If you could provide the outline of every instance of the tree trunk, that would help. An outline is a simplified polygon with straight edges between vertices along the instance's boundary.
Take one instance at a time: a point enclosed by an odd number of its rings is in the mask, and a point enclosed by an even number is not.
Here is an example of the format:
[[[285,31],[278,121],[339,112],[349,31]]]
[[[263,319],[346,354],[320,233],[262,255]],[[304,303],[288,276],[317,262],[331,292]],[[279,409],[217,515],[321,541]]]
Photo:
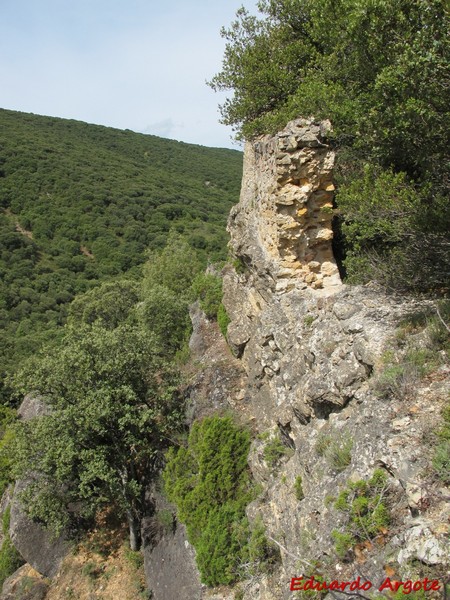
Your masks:
[[[130,538],[130,547],[132,551],[137,551],[140,549],[141,545],[140,520],[135,517],[131,512],[127,512],[127,516],[129,528]]]

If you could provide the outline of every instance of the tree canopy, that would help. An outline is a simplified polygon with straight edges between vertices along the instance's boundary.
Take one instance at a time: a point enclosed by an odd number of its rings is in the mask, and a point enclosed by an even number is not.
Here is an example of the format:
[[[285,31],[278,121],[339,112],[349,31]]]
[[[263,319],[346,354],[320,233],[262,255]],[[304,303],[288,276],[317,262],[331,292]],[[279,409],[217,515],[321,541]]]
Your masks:
[[[223,123],[233,125],[239,138],[250,138],[263,133],[273,133],[284,126],[288,120],[301,116],[331,119],[334,131],[330,141],[338,150],[337,199],[348,259],[345,265],[352,281],[366,281],[374,277],[391,288],[441,291],[447,288],[449,271],[448,217],[449,128],[450,48],[448,4],[443,0],[263,0],[257,4],[262,16],[256,18],[243,8],[238,11],[236,21],[221,33],[227,41],[222,71],[209,83],[216,90],[233,90],[233,95],[221,107]],[[370,204],[373,189],[375,197],[385,184],[387,188],[382,211],[373,210],[381,203]],[[369,205],[377,234],[365,237]],[[396,224],[398,200],[406,194],[409,198]]]
[[[229,209],[238,200],[243,154],[234,150],[207,148],[151,136],[68,120],[39,116],[0,109],[0,377],[12,372],[20,361],[33,354],[42,345],[60,336],[61,325],[66,322],[69,303],[77,296],[96,286],[99,282],[122,278],[125,273],[130,281],[139,278],[148,251],[157,251],[164,247],[171,230],[184,235],[191,254],[194,250],[202,263],[225,259],[227,238],[225,226]],[[0,394],[2,402],[8,402],[10,389],[2,389],[0,381]]]
[[[182,419],[182,404],[177,392],[180,381],[174,355],[188,340],[188,301],[194,269],[184,270],[190,257],[188,244],[178,236],[172,234],[165,249],[150,254],[144,270],[146,274],[142,282],[123,280],[107,282],[77,297],[70,306],[70,316],[61,338],[28,360],[11,380],[18,398],[31,391],[37,394],[48,408],[48,414],[14,426],[0,446],[2,482],[22,478],[30,483],[23,494],[24,504],[29,515],[57,531],[77,526],[79,519],[92,518],[100,507],[111,506],[128,517],[132,548],[138,548],[140,523],[145,511],[145,492],[161,465],[161,453],[169,444]],[[3,407],[3,426],[11,425],[13,411]]]
[[[113,505],[127,515],[134,549],[138,545],[140,520],[143,514],[145,486],[155,473],[158,453],[167,443],[165,437],[172,429],[178,415],[173,393],[176,379],[159,355],[155,340],[147,331],[125,323],[113,329],[106,329],[97,323],[91,326],[66,327],[62,345],[33,361],[18,374],[16,382],[19,391],[39,390],[42,399],[51,410],[50,414],[18,425],[13,446],[13,476],[19,478],[32,474],[33,482],[26,490],[26,505],[31,516],[58,530],[71,524],[70,504],[81,501],[81,515],[92,516],[99,507]]]

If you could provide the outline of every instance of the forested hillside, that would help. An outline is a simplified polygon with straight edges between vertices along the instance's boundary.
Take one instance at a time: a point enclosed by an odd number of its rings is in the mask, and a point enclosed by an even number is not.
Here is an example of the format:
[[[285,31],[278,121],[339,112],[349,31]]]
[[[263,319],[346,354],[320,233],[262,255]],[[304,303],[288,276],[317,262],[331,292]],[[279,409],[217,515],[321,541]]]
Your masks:
[[[240,185],[242,156],[239,151],[206,148],[151,136],[73,121],[0,110],[0,219],[1,277],[0,288],[1,366],[2,376],[23,357],[30,355],[42,342],[54,338],[60,325],[65,322],[67,305],[79,293],[86,291],[100,281],[128,273],[129,277],[138,276],[147,251],[162,248],[171,229],[182,234],[204,260],[218,261],[225,258],[227,241],[225,225],[229,209],[238,199]]]

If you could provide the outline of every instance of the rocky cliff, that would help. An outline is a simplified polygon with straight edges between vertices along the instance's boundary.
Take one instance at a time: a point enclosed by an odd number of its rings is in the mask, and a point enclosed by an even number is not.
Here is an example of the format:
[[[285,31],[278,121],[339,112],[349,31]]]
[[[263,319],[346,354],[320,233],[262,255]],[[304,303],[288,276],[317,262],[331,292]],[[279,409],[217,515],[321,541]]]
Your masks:
[[[312,576],[326,580],[371,582],[371,595],[386,580],[417,580],[425,576],[440,581],[440,594],[449,569],[449,490],[432,466],[442,410],[449,395],[447,354],[435,343],[431,329],[434,302],[390,296],[373,286],[358,287],[343,285],[333,253],[333,176],[334,154],[327,142],[329,124],[297,119],[276,136],[267,136],[246,145],[241,198],[228,220],[234,266],[224,268],[224,304],[231,321],[226,339],[235,357],[230,354],[216,327],[194,310],[193,350],[200,369],[190,388],[193,418],[230,409],[254,431],[249,466],[260,493],[247,509],[251,523],[261,519],[268,538],[279,553],[279,563],[270,571],[250,564],[248,579],[233,588],[210,590],[201,585],[183,529],[166,534],[146,556],[148,582],[156,600],[175,600],[180,588],[170,579],[174,556],[183,561],[180,583],[194,598],[216,600],[240,599],[276,600],[302,596],[290,590],[291,578]]]
[[[266,137],[246,146],[241,201],[232,211],[229,222],[230,244],[237,269],[225,269],[223,302],[231,319],[227,339],[248,375],[244,395],[237,410],[246,415],[259,433],[251,448],[250,467],[263,492],[248,510],[249,518],[262,517],[268,535],[281,551],[281,565],[273,574],[249,580],[243,598],[291,598],[290,578],[317,573],[328,581],[362,577],[378,587],[389,573],[393,579],[418,578],[425,573],[442,581],[449,566],[449,490],[430,468],[441,410],[448,397],[448,368],[445,353],[433,344],[429,327],[411,325],[419,315],[433,314],[433,303],[389,296],[372,286],[350,287],[341,282],[332,250],[333,154],[326,141],[328,124],[298,119],[274,137]],[[371,503],[374,495],[386,514],[376,525]],[[381,491],[374,482],[373,475],[383,481]]]

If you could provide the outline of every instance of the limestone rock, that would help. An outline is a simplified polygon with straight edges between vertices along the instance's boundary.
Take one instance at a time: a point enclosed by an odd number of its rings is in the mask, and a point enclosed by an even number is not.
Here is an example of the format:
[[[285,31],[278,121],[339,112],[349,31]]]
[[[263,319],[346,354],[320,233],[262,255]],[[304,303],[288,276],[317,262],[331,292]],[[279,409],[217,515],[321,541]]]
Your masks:
[[[20,494],[32,480],[32,475],[28,479],[16,481],[11,504],[10,533],[11,541],[24,559],[37,571],[50,578],[56,574],[63,559],[69,550],[68,541],[62,536],[55,538],[50,532],[27,516],[20,501]],[[23,420],[28,420],[49,414],[49,410],[37,394],[28,394],[24,399],[18,411]]]
[[[289,123],[285,129],[275,136],[266,136],[253,143],[247,143],[245,150],[243,183],[240,202],[230,215],[229,228],[231,235],[231,247],[234,253],[243,257],[261,274],[268,271],[275,280],[281,276],[291,278],[292,282],[279,282],[277,289],[281,294],[304,282],[315,289],[330,288],[341,284],[339,273],[331,248],[334,186],[332,180],[334,153],[326,143],[327,125],[313,120],[298,119]],[[282,262],[284,267],[281,273],[279,266]]]
[[[50,414],[50,409],[45,404],[39,394],[34,393],[30,393],[25,396],[18,410],[18,415],[22,420],[27,421],[33,418],[43,416]]]
[[[5,580],[0,597],[0,600],[44,600],[46,596],[48,588],[48,583],[30,565],[25,564],[9,577]]]
[[[26,514],[21,504],[19,497],[20,493],[28,486],[29,480],[21,480],[15,484],[13,499],[11,503],[10,536],[13,544],[24,559],[37,571],[47,577],[52,577],[56,574],[63,559],[69,551],[69,545],[67,540],[62,536],[55,539],[52,533],[30,519]]]
[[[166,532],[154,547],[147,546],[144,551],[145,570],[148,587],[152,590],[154,600],[178,600],[180,596],[194,600],[202,600],[202,587],[195,561],[195,553],[193,548],[187,540],[184,525],[178,524],[174,532]]]

